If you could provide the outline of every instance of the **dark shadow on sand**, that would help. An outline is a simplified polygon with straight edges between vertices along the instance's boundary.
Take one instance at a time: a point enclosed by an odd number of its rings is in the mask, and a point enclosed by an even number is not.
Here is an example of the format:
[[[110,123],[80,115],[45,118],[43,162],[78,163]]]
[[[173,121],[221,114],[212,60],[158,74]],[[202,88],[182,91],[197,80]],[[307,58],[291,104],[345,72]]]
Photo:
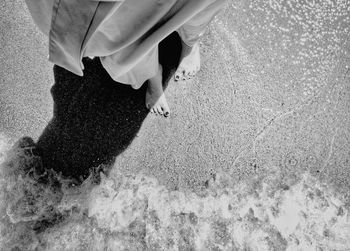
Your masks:
[[[77,178],[81,177],[86,178],[90,173],[90,168],[104,164],[108,165],[113,163],[115,157],[125,150],[135,137],[148,113],[144,101],[147,84],[138,90],[134,90],[130,86],[118,83],[112,80],[101,64],[98,58],[93,59],[83,58],[85,68],[83,77],[78,76],[60,67],[55,65],[53,70],[55,82],[51,90],[54,103],[54,110],[53,117],[39,138],[37,145],[43,160],[44,168],[51,169],[60,172],[65,176]],[[181,49],[181,43],[177,34],[173,33],[159,45],[160,62],[163,67],[163,78],[166,85],[178,66]]]

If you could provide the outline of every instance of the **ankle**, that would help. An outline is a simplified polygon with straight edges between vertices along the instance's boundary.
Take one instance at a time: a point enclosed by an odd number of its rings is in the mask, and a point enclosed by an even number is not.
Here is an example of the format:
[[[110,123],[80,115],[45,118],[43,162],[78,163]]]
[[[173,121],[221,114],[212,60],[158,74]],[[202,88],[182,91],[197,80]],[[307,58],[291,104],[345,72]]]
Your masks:
[[[162,68],[160,64],[157,72],[155,76],[149,79],[148,83],[148,87],[153,90],[160,89],[164,88],[162,86]]]
[[[186,44],[186,43],[181,40],[182,42],[182,55],[185,56],[186,56],[192,53],[198,46],[199,49],[199,43],[197,42],[191,45]]]

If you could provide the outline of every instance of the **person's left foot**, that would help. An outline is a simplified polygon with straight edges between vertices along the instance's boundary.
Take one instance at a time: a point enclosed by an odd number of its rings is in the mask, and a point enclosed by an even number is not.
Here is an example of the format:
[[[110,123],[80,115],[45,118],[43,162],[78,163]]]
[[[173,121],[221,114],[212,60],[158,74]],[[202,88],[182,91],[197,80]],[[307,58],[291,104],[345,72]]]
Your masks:
[[[166,100],[165,95],[163,91],[162,80],[162,70],[161,66],[159,66],[159,70],[156,76],[150,79],[149,80],[148,87],[146,93],[146,106],[151,112],[156,114],[163,115],[167,118],[170,114],[170,110]]]
[[[196,75],[200,68],[200,55],[199,44],[197,43],[195,44],[191,47],[187,45],[182,41],[182,49],[180,61],[180,64],[177,69],[174,76],[175,81],[186,80],[190,79]]]

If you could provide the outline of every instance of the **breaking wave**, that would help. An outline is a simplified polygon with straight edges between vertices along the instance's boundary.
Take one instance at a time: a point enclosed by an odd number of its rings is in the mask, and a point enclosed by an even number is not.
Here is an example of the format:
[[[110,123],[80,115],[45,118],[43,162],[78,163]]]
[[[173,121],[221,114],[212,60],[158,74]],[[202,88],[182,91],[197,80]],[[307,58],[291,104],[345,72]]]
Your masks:
[[[350,215],[341,196],[306,173],[292,181],[269,177],[253,186],[247,183],[233,184],[228,174],[218,173],[208,182],[207,188],[199,193],[178,190],[172,191],[161,185],[157,180],[142,173],[135,175],[125,175],[116,172],[108,176],[92,174],[82,184],[77,185],[74,180],[65,179],[53,171],[45,171],[41,169],[41,160],[35,151],[35,145],[30,138],[24,138],[11,148],[2,139],[1,148],[1,199],[0,244],[3,250],[235,250],[347,250],[350,246]]]

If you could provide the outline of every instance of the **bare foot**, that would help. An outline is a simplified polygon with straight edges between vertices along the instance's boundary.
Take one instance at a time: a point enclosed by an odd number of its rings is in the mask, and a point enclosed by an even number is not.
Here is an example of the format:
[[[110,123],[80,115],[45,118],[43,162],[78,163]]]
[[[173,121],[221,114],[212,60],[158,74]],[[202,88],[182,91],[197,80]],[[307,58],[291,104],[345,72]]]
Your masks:
[[[163,115],[167,118],[170,114],[170,110],[167,103],[164,92],[163,93],[162,80],[162,70],[161,66],[159,66],[159,70],[156,76],[150,79],[149,80],[148,87],[146,93],[146,106],[151,112],[156,114]]]
[[[190,79],[196,75],[200,68],[200,57],[199,44],[197,43],[195,44],[191,47],[182,42],[182,44],[181,61],[179,66],[174,75],[175,81],[185,80]]]

